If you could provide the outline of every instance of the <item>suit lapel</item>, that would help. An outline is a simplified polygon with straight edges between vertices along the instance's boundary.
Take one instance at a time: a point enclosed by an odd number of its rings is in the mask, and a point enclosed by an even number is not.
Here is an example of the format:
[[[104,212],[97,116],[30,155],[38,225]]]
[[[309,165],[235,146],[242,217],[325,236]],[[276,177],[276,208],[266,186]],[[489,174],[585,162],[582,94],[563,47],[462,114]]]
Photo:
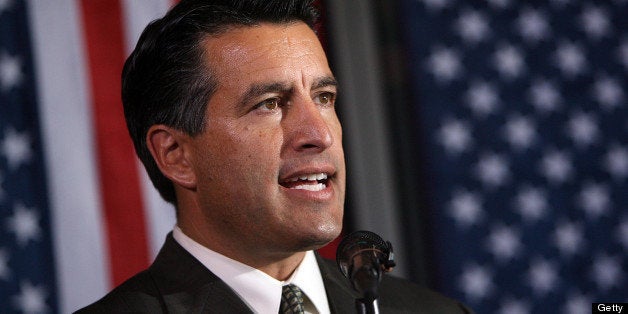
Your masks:
[[[356,312],[355,301],[357,294],[350,285],[349,281],[343,276],[337,268],[336,264],[332,261],[324,259],[317,254],[316,255],[317,260],[325,286],[331,313],[352,313]]]
[[[170,313],[207,313],[211,312],[228,313],[252,313],[249,307],[237,296],[233,290],[192,256],[175,241],[170,233],[165,243],[154,262],[149,269],[152,278],[162,298],[162,306]]]

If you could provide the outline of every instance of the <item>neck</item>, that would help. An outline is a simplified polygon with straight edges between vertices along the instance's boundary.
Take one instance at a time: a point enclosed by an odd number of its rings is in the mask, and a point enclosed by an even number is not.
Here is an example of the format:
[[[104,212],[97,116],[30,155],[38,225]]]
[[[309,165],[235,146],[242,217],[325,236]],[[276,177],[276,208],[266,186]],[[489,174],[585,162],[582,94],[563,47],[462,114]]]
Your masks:
[[[180,221],[178,225],[184,234],[201,245],[213,251],[263,272],[272,277],[280,281],[286,281],[300,264],[305,256],[305,251],[297,252],[271,252],[270,250],[258,247],[250,247],[245,244],[239,242],[232,237],[224,237],[219,234],[207,235],[207,228],[202,228],[193,223],[191,224],[186,224]]]
[[[201,245],[224,256],[259,270],[280,281],[284,281],[289,278],[304,258],[306,249],[298,249],[292,248],[283,243],[277,243],[270,239],[264,237],[261,233],[254,236],[243,236],[242,231],[230,228],[218,219],[208,217],[198,204],[198,199],[193,195],[178,193],[177,197],[178,201],[177,224],[184,234]]]

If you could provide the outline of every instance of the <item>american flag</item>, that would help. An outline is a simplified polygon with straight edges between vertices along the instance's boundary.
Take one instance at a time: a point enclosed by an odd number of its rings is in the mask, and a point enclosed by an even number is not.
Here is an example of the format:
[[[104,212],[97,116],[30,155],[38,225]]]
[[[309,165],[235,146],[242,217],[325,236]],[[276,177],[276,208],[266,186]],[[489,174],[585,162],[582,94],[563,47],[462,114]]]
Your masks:
[[[55,286],[54,264],[50,262],[52,258],[52,244],[49,225],[50,218],[47,199],[45,174],[40,142],[41,138],[38,126],[37,99],[34,93],[34,78],[28,30],[23,3],[18,3],[13,14],[4,14],[4,5],[0,5],[0,94],[0,224],[0,296],[0,312],[11,312],[7,302],[28,312],[28,308],[44,309],[46,297],[51,301],[48,306],[55,307]]]
[[[70,313],[100,298],[113,287],[149,264],[174,224],[174,210],[159,198],[136,158],[124,123],[120,98],[120,75],[123,61],[133,47],[141,31],[149,21],[164,14],[174,1],[166,0],[137,1],[131,0],[81,1],[71,0],[41,1],[0,0],[0,313]]]
[[[400,9],[409,51],[418,118],[427,155],[426,170],[431,213],[431,235],[434,240],[436,281],[443,292],[464,301],[478,313],[591,313],[591,302],[628,302],[628,80],[628,1],[510,1],[402,0]]]

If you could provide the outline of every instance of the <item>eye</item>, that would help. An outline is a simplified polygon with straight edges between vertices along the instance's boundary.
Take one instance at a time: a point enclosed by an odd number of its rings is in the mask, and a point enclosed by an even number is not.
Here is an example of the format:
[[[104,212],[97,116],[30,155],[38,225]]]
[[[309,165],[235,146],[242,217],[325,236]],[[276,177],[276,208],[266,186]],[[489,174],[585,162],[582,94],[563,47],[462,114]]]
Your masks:
[[[270,98],[258,103],[255,107],[255,109],[260,109],[268,111],[273,111],[277,110],[280,106],[280,99],[278,98]]]
[[[316,103],[325,106],[331,106],[334,104],[336,96],[334,93],[330,92],[322,92],[315,97],[314,100]]]

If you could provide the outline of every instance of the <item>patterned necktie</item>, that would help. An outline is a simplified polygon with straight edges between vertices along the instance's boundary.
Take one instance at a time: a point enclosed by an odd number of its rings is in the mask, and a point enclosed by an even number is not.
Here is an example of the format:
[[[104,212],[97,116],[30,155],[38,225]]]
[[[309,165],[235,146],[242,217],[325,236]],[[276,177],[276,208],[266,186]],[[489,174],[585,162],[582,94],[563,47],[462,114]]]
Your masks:
[[[289,284],[282,287],[282,293],[279,314],[300,314],[304,313],[303,300],[303,293],[301,289],[297,286],[293,284]]]

